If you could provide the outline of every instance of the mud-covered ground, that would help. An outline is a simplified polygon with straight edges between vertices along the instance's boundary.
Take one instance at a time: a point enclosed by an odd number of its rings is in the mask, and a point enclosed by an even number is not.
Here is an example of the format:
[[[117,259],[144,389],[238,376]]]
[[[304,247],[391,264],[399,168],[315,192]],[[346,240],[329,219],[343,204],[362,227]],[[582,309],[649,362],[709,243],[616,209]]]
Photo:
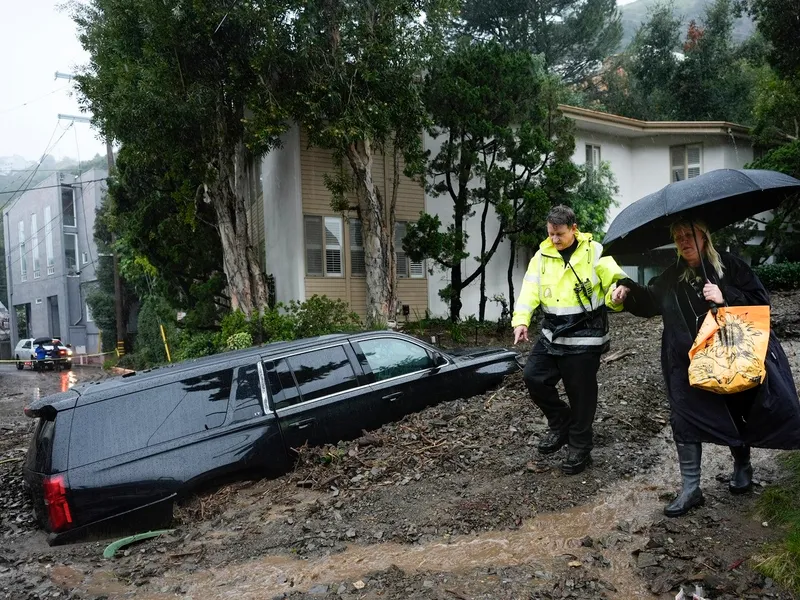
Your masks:
[[[532,405],[519,375],[509,378],[502,388],[482,396],[444,403],[335,447],[302,449],[296,470],[279,479],[242,482],[212,490],[177,506],[174,532],[130,547],[115,559],[102,559],[102,550],[113,538],[51,548],[30,520],[30,508],[22,493],[20,467],[32,428],[20,411],[35,387],[47,394],[71,383],[69,375],[0,369],[0,598],[238,598],[487,598],[674,598],[682,586],[689,592],[700,584],[705,598],[790,598],[794,597],[752,570],[764,545],[781,533],[754,514],[755,500],[764,487],[781,479],[774,450],[753,450],[757,485],[753,494],[734,498],[726,489],[731,460],[726,447],[704,446],[703,483],[707,505],[679,519],[664,519],[660,511],[680,485],[658,358],[661,320],[639,320],[625,314],[612,317],[613,347],[602,363],[593,466],[575,477],[561,474],[562,452],[542,458],[534,447],[546,424]],[[800,374],[800,294],[774,296],[773,320],[798,378]],[[71,376],[79,379],[103,376],[88,368]]]

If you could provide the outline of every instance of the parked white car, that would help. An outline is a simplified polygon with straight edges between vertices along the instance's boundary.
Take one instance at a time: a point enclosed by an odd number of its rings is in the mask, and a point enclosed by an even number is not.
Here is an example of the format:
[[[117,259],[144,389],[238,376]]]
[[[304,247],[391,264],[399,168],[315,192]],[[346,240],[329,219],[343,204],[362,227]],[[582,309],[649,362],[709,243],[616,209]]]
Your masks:
[[[29,366],[35,370],[42,368],[51,368],[49,369],[62,368],[71,369],[72,365],[72,357],[73,353],[72,349],[64,346],[59,339],[46,337],[44,338],[25,338],[20,340],[15,349],[15,357],[17,369],[22,370],[25,366]],[[42,359],[37,360],[36,349],[40,342],[47,355]]]

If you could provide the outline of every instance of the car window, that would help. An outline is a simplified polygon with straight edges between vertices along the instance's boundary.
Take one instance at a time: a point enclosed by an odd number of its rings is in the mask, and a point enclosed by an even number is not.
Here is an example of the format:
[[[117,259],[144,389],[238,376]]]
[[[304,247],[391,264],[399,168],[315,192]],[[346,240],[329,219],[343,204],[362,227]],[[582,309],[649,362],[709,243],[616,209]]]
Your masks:
[[[28,349],[31,347],[31,343],[30,341],[26,341],[23,345],[23,349]]]
[[[284,358],[277,361],[264,362],[264,364],[268,388],[270,392],[275,410],[287,407],[295,404],[301,401],[294,377],[288,364]]]
[[[257,365],[248,365],[236,369],[235,384],[233,423],[244,421],[253,418],[263,415],[260,384],[258,373]]]
[[[159,389],[166,395],[179,397],[180,401],[148,441],[148,446],[218,427],[224,423],[227,413],[233,378],[233,369],[223,370],[184,380]]]
[[[71,433],[69,465],[75,467],[147,447],[148,440],[158,428],[172,413],[181,399],[177,394],[167,394],[162,392],[170,385],[116,397],[75,408]]]
[[[377,381],[404,375],[434,367],[434,363],[426,350],[417,344],[403,340],[388,338],[376,338],[368,340],[360,341],[359,344]]]
[[[355,372],[345,351],[342,346],[336,346],[292,356],[287,359],[296,380],[303,402],[356,387],[358,385]]]

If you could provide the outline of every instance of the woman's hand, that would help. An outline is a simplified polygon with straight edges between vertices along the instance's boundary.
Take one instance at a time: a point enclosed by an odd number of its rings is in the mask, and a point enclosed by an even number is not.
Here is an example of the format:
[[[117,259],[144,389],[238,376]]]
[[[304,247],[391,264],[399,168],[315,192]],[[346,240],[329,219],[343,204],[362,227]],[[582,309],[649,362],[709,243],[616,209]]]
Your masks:
[[[710,302],[714,302],[716,304],[721,305],[725,302],[721,291],[719,287],[715,284],[708,282],[703,286],[703,295],[705,299]]]
[[[618,285],[612,292],[611,298],[613,303],[618,304],[623,304],[629,292],[629,288],[623,285]]]

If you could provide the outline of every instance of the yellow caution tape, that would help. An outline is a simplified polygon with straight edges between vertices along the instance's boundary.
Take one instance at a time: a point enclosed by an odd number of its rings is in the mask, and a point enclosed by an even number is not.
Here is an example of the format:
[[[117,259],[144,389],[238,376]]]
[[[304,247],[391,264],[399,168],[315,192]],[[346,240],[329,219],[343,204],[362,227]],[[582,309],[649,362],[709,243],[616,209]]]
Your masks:
[[[74,354],[70,357],[74,365],[75,364],[81,364],[79,359],[85,358],[96,357],[116,354],[116,350],[108,352],[91,354]],[[37,362],[36,360],[28,359],[4,359],[0,360],[0,364],[5,363],[15,363],[23,362],[28,363]],[[40,362],[51,362],[55,359],[49,358]]]

